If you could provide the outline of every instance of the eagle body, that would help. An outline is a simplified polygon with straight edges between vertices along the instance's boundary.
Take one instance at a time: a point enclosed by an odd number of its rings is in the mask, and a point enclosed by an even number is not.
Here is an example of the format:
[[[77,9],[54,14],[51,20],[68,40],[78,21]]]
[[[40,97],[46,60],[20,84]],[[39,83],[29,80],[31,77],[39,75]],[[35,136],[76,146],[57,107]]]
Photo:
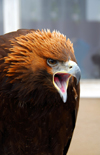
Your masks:
[[[69,39],[66,40],[65,36],[56,31],[51,32],[48,30],[18,30],[18,31],[9,33],[4,35],[0,36],[0,155],[66,155],[68,150],[73,133],[75,125],[79,104],[80,88],[79,82],[77,85],[76,74],[70,71],[75,67],[70,65],[70,70],[67,71],[67,74],[65,75],[65,70],[61,73],[62,71],[61,66],[70,62],[74,62],[76,66],[76,61],[74,53],[73,46]],[[66,76],[68,83],[68,90],[66,84],[66,92],[64,94],[61,86],[64,86],[62,80]],[[61,79],[61,85],[56,80]]]

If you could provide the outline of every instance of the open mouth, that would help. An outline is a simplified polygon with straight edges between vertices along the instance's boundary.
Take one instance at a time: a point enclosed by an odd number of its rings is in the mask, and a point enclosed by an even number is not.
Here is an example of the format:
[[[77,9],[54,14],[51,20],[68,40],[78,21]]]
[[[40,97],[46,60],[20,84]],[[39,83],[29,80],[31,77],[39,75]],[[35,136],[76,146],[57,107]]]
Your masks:
[[[81,77],[81,73],[80,69],[77,64],[78,63],[76,63],[73,61],[69,60],[69,61],[65,63],[64,70],[63,67],[64,66],[59,66],[62,67],[60,69],[58,72],[57,70],[59,69],[59,67],[54,70],[53,73],[54,71],[53,78],[53,84],[56,89],[58,92],[64,103],[66,103],[67,99],[67,91],[69,80],[72,76],[77,79],[76,84],[80,83],[79,82]],[[56,71],[57,71],[56,73],[55,71]]]
[[[67,91],[69,79],[71,76],[71,74],[63,72],[64,73],[60,72],[56,72],[54,75],[53,79],[53,83],[55,87],[59,93],[61,97],[62,98],[64,103],[66,102],[67,98]]]
[[[55,87],[58,88],[56,89],[62,93],[62,94],[66,92],[68,85],[69,77],[70,79],[71,75],[67,73],[61,73],[59,72],[54,75],[54,80],[53,78],[54,82],[53,80]]]

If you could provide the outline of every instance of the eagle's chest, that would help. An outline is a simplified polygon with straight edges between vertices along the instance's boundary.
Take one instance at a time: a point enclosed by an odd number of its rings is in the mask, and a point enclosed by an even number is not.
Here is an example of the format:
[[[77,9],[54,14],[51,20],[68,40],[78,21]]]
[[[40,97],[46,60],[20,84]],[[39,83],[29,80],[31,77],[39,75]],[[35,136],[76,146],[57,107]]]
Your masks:
[[[26,126],[24,130],[25,133],[26,149],[27,150],[31,149],[30,150],[38,152],[40,149],[41,151],[42,152],[47,151],[47,152],[55,149],[55,148],[64,148],[65,145],[69,138],[71,137],[72,133],[73,124],[70,109],[64,109],[63,105],[62,107],[58,106],[59,107],[53,108],[50,111],[45,109],[41,111],[38,111],[32,114],[27,120],[29,125]],[[36,115],[37,112],[37,117]],[[60,149],[57,149],[58,150]]]
[[[20,119],[18,119],[15,113],[15,116],[13,120],[13,115],[9,122],[6,122],[6,127],[4,143],[3,154],[3,155],[8,153],[8,149],[10,153],[17,155],[18,154],[27,155],[31,154],[30,155],[36,154],[35,155],[41,154],[48,155],[54,154],[61,155],[65,146],[72,134],[73,124],[72,114],[71,113],[70,108],[65,108],[62,106],[56,106],[53,108],[49,109],[39,109],[41,110],[36,109],[32,111],[30,115],[24,116],[24,113],[22,113]],[[17,153],[16,151],[17,149]]]

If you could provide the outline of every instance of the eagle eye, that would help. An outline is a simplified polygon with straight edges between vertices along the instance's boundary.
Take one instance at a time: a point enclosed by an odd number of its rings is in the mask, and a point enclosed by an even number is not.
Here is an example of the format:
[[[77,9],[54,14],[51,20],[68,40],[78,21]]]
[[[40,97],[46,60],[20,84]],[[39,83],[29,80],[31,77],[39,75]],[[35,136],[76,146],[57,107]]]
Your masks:
[[[57,65],[58,63],[58,61],[53,59],[49,59],[51,58],[47,59],[47,64],[51,67],[53,67]]]

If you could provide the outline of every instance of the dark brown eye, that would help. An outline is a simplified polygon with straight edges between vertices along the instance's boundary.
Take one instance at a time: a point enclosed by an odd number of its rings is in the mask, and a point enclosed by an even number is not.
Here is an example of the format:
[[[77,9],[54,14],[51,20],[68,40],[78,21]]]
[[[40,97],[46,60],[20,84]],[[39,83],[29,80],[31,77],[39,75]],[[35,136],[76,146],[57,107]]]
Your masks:
[[[53,67],[57,65],[58,63],[58,61],[56,60],[51,59],[47,59],[47,64],[51,67]]]

